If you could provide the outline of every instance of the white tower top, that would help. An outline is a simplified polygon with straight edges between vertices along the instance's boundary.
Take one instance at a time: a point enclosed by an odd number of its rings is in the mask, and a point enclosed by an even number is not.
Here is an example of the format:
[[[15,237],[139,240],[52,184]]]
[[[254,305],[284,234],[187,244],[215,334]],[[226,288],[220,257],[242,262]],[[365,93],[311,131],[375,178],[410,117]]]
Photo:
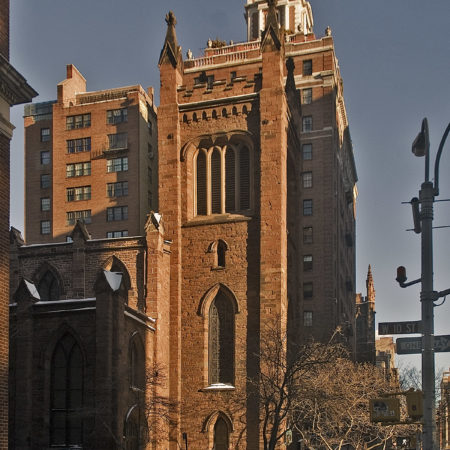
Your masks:
[[[288,34],[298,34],[296,33],[307,34],[312,33],[313,27],[313,19],[312,10],[309,1],[305,0],[278,0],[277,5],[279,25],[285,28]],[[256,40],[261,38],[261,34],[265,26],[265,18],[268,7],[267,0],[247,0],[246,9],[247,35],[248,41]]]

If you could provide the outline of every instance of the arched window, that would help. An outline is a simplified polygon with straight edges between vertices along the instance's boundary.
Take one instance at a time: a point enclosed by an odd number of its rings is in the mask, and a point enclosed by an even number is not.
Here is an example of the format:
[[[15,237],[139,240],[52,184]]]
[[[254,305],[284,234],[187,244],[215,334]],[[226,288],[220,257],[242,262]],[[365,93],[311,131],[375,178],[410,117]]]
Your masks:
[[[183,123],[187,123],[188,121],[187,115],[185,113],[183,116]]]
[[[206,154],[204,151],[200,150],[197,155],[196,178],[197,193],[196,197],[197,213],[199,215],[207,215],[207,179]]]
[[[141,341],[138,335],[134,335],[132,339],[130,344],[129,351],[129,361],[130,383],[130,387],[139,389],[144,391],[145,387],[145,352]]]
[[[227,117],[227,112],[226,108],[223,108],[222,111],[222,117]]]
[[[217,112],[218,111],[214,110],[212,112],[212,117],[213,119],[217,119]]]
[[[251,154],[249,148],[242,144],[219,147],[215,146],[208,149],[202,148],[197,152],[196,169],[196,215],[222,214],[229,213],[245,212],[251,210]]]
[[[40,280],[38,284],[38,290],[41,300],[48,300],[46,301],[55,300],[59,300],[60,294],[59,283],[56,277],[51,270],[47,270],[44,274]]]
[[[229,434],[228,427],[225,421],[222,417],[219,417],[216,422],[214,426],[214,445],[213,450],[229,450]]]
[[[217,267],[221,267],[222,268],[226,266],[226,253],[227,247],[225,243],[221,240],[219,240],[217,244]]]
[[[233,106],[232,111],[232,115],[236,115],[238,114],[236,106]]]
[[[149,432],[146,421],[145,415],[138,404],[134,404],[127,412],[124,423],[125,450],[139,450],[145,447],[145,449],[149,441]]]
[[[207,115],[206,111],[203,111],[202,116],[202,120],[207,120]]]
[[[211,208],[213,214],[221,214],[221,154],[218,149],[214,149],[212,153],[211,160]]]
[[[234,325],[234,308],[232,302],[219,290],[209,309],[209,385],[222,383],[232,385],[234,382]]]
[[[193,121],[196,122],[198,121],[198,118],[196,113],[194,111],[193,116]]]
[[[71,334],[65,334],[59,341],[56,346],[51,360],[50,431],[50,442],[52,446],[59,446],[66,447],[79,445],[83,445],[83,417],[82,413],[83,403],[83,375],[84,367],[82,353],[80,347]]]
[[[247,115],[248,113],[248,109],[246,105],[244,105],[242,109],[242,114]]]

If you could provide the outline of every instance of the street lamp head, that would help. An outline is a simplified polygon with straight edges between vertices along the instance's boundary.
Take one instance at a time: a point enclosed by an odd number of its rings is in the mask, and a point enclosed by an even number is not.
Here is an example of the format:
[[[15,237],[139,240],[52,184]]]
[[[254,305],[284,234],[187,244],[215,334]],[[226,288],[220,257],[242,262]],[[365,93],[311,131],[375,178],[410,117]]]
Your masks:
[[[421,130],[415,139],[412,145],[412,151],[416,157],[420,157],[425,156],[429,151],[429,136],[428,123],[425,117],[422,122],[422,126]]]

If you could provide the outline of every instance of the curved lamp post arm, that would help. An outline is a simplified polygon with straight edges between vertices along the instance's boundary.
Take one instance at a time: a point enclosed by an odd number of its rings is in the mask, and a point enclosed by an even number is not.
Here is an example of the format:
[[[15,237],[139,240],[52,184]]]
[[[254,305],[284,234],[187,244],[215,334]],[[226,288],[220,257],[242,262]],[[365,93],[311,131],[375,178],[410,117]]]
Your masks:
[[[449,123],[442,137],[438,150],[436,157],[435,163],[434,174],[434,182],[435,196],[439,196],[439,167],[440,159],[445,142],[450,131],[450,123]]]

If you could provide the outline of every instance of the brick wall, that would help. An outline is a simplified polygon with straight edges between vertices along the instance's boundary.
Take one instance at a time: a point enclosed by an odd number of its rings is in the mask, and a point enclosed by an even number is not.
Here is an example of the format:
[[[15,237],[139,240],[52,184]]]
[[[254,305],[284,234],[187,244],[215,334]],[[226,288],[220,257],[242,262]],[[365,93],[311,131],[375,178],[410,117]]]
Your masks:
[[[3,212],[0,219],[0,289],[2,293],[0,304],[0,402],[1,406],[0,410],[0,448],[5,449],[8,447],[7,441],[8,431],[8,339],[9,321],[8,317],[9,313],[8,309],[9,287],[9,196],[10,189],[9,186],[9,148],[10,142],[8,138],[0,133],[0,204]]]
[[[9,4],[9,0],[0,0],[0,53],[9,61],[9,11],[10,7]]]

